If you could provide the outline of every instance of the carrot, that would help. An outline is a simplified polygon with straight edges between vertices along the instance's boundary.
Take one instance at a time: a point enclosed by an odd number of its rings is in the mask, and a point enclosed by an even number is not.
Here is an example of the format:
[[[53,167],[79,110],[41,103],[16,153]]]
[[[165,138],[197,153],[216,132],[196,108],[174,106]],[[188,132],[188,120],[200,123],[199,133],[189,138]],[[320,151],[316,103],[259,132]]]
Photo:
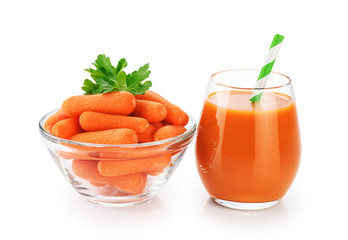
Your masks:
[[[173,125],[167,122],[163,121],[161,122],[163,125],[164,126]]]
[[[137,136],[135,131],[131,129],[122,128],[120,129],[115,129],[99,131],[87,132],[82,133],[78,134],[75,135],[68,139],[75,141],[80,142],[82,142],[100,144],[136,144],[138,141]]]
[[[79,117],[83,112],[88,111],[92,111],[104,113],[109,113],[113,114],[126,115],[130,114],[135,108],[135,100],[134,95],[129,92],[119,91],[121,92],[114,92],[102,94],[82,95],[74,96],[70,97],[63,102],[62,107],[63,113],[68,116],[73,117]]]
[[[182,126],[169,125],[161,128],[156,131],[153,138],[154,141],[158,141],[174,137],[179,135],[185,132],[187,130]]]
[[[134,194],[138,194],[142,193],[146,184],[147,175],[143,173],[139,173],[121,176],[113,177],[106,177],[100,174],[98,170],[98,161],[90,160],[73,160],[72,165],[72,170],[76,176],[89,181],[92,185],[97,186],[109,185],[117,188],[123,191]]]
[[[68,119],[64,119],[56,123],[52,128],[52,135],[62,138],[67,139],[75,135],[83,132],[83,131],[79,124],[79,120],[74,118],[66,118]]]
[[[106,184],[96,182],[90,181],[89,182],[90,184],[96,187],[102,187],[106,185]]]
[[[163,155],[149,158],[130,160],[100,160],[98,164],[98,169],[100,173],[104,176],[117,176],[136,173],[140,172],[144,172],[161,171],[169,165],[171,161],[171,156],[167,154]]]
[[[89,152],[88,150],[84,150],[80,151],[76,149],[77,150],[71,151],[65,151],[55,150],[55,153],[60,156],[59,157],[64,159],[67,160],[79,159],[90,160],[99,160],[99,152]]]
[[[156,130],[156,127],[154,125],[150,124],[149,124],[148,128],[143,132],[141,133],[137,133],[138,138],[138,142],[140,143],[151,142],[153,141],[153,136]]]
[[[99,152],[99,159],[102,160],[113,160],[138,159],[149,158],[160,155],[169,154],[171,153],[171,151],[165,148],[168,146],[165,144],[158,144],[160,145],[155,145],[153,146],[128,148],[116,147],[106,149]]]
[[[156,176],[160,175],[163,171],[149,171],[151,172],[147,172],[147,174],[152,176]]]
[[[146,91],[144,95],[135,95],[136,99],[145,100],[147,100],[161,103],[166,107],[167,111],[167,115],[165,119],[164,118],[165,121],[174,125],[180,125],[184,126],[188,123],[189,119],[188,115],[182,110],[177,106],[168,101],[158,94],[152,91]]]
[[[147,120],[143,118],[119,115],[100,113],[90,111],[86,111],[81,114],[79,119],[81,127],[86,131],[95,131],[111,129],[120,128],[128,128],[133,129],[137,133],[144,132],[148,128],[149,124]]]
[[[162,104],[157,102],[144,100],[138,100],[137,98],[136,102],[136,106],[134,110],[131,114],[132,116],[141,117],[146,119],[151,123],[155,122],[159,122],[163,120],[166,117],[167,113],[166,107]]]
[[[158,129],[164,126],[162,122],[155,122],[151,124],[154,125],[156,129]]]
[[[44,129],[49,132],[51,133],[53,125],[54,125],[58,122],[64,119],[70,118],[68,116],[64,115],[62,110],[61,109],[59,110],[53,114],[45,121],[44,125]]]

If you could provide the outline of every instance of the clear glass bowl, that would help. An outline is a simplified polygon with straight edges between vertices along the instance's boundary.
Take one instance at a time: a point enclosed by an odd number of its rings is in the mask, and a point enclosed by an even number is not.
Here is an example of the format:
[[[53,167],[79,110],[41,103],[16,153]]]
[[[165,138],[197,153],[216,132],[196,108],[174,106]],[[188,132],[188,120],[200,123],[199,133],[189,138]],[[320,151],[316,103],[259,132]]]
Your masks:
[[[193,140],[196,129],[196,124],[193,118],[189,115],[189,122],[185,127],[188,131],[178,136],[160,141],[147,143],[118,145],[110,145],[83,143],[64,139],[54,136],[48,132],[43,128],[45,121],[58,110],[54,110],[42,117],[39,123],[39,129],[41,138],[46,145],[53,159],[65,178],[69,181],[76,191],[86,198],[88,201],[106,206],[127,206],[142,202],[147,200],[154,196],[164,186],[179,164],[185,153],[187,147]],[[128,193],[108,184],[101,184],[86,180],[77,176],[74,172],[72,166],[74,162],[109,160],[116,161],[145,161],[152,158],[162,158],[160,157],[168,158],[170,163],[163,171],[157,172],[145,172],[146,185],[141,193]],[[87,162],[88,164],[93,162]]]

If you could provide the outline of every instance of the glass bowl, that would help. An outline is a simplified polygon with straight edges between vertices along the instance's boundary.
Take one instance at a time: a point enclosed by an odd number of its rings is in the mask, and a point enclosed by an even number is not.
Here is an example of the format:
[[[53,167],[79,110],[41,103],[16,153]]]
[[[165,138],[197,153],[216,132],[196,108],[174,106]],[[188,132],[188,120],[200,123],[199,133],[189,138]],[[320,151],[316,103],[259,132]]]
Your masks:
[[[189,122],[185,127],[187,131],[178,136],[160,141],[154,142],[134,144],[114,145],[95,144],[78,142],[60,138],[52,135],[43,128],[44,124],[47,119],[59,109],[56,109],[42,117],[39,124],[40,137],[47,147],[53,159],[65,178],[69,181],[76,191],[89,201],[106,206],[128,206],[146,201],[155,195],[164,186],[179,164],[185,153],[187,147],[193,140],[196,129],[196,124],[193,118],[189,114]],[[105,177],[98,172],[98,167],[101,160],[103,164],[113,163],[116,168],[116,172],[127,173],[126,175],[119,176]],[[146,166],[149,165],[159,164],[159,161],[162,165],[162,169],[158,171],[146,171]],[[165,166],[163,170],[163,163]]]

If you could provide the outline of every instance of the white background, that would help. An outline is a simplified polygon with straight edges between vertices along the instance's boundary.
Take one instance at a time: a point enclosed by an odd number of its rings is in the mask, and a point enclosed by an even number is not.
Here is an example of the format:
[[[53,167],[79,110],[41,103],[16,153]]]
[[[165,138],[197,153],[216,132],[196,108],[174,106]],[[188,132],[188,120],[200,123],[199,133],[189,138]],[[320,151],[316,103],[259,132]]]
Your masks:
[[[298,1],[217,1],[180,1],[63,1],[12,1],[0,2],[0,80],[1,192],[0,217],[2,221],[0,239],[103,239],[107,238],[142,239],[222,238],[235,239],[315,239],[319,237],[327,239],[348,239],[348,193],[347,126],[348,15],[345,1],[302,0]],[[128,60],[128,72],[149,61],[154,90],[180,106],[198,121],[206,86],[210,75],[221,70],[235,68],[260,68],[275,33],[283,34],[285,38],[274,68],[292,78],[298,107],[303,149],[300,169],[294,183],[280,204],[268,210],[250,212],[231,210],[215,204],[209,197],[201,183],[195,167],[194,143],[191,144],[181,164],[167,184],[157,196],[145,203],[130,208],[112,209],[91,204],[79,196],[59,172],[39,136],[38,121],[46,113],[60,106],[63,100],[72,95],[82,94],[81,88],[83,80],[89,76],[83,69],[89,67],[99,53],[106,53],[115,64],[122,56]]]

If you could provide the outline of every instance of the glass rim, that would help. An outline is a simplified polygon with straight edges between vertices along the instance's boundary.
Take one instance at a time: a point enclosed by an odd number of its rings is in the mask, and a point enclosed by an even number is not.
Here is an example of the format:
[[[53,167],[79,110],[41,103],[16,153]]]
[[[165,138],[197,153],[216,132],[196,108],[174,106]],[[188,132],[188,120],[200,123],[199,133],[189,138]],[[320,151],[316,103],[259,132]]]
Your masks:
[[[55,136],[45,130],[43,126],[45,121],[50,116],[60,109],[58,108],[46,114],[40,119],[39,124],[39,129],[42,136],[46,139],[52,142],[62,142],[67,144],[81,146],[97,148],[112,148],[116,147],[121,148],[137,148],[146,147],[157,146],[170,143],[171,144],[182,142],[188,139],[194,135],[196,130],[196,123],[192,116],[187,113],[185,113],[189,116],[189,120],[188,124],[191,123],[191,126],[183,133],[177,136],[170,138],[158,141],[142,143],[130,144],[99,144],[79,142],[58,137]]]
[[[291,78],[284,74],[278,72],[272,71],[270,72],[273,74],[275,74],[284,77],[288,80],[285,84],[280,85],[271,87],[260,88],[254,87],[250,88],[242,87],[236,87],[220,83],[214,80],[213,81],[214,76],[215,76],[222,73],[237,71],[256,71],[260,72],[261,70],[262,69],[246,68],[240,68],[238,69],[233,69],[223,70],[215,73],[210,77],[210,81],[218,85],[229,88],[243,90],[265,90],[276,89],[284,87],[290,85],[292,81]]]

